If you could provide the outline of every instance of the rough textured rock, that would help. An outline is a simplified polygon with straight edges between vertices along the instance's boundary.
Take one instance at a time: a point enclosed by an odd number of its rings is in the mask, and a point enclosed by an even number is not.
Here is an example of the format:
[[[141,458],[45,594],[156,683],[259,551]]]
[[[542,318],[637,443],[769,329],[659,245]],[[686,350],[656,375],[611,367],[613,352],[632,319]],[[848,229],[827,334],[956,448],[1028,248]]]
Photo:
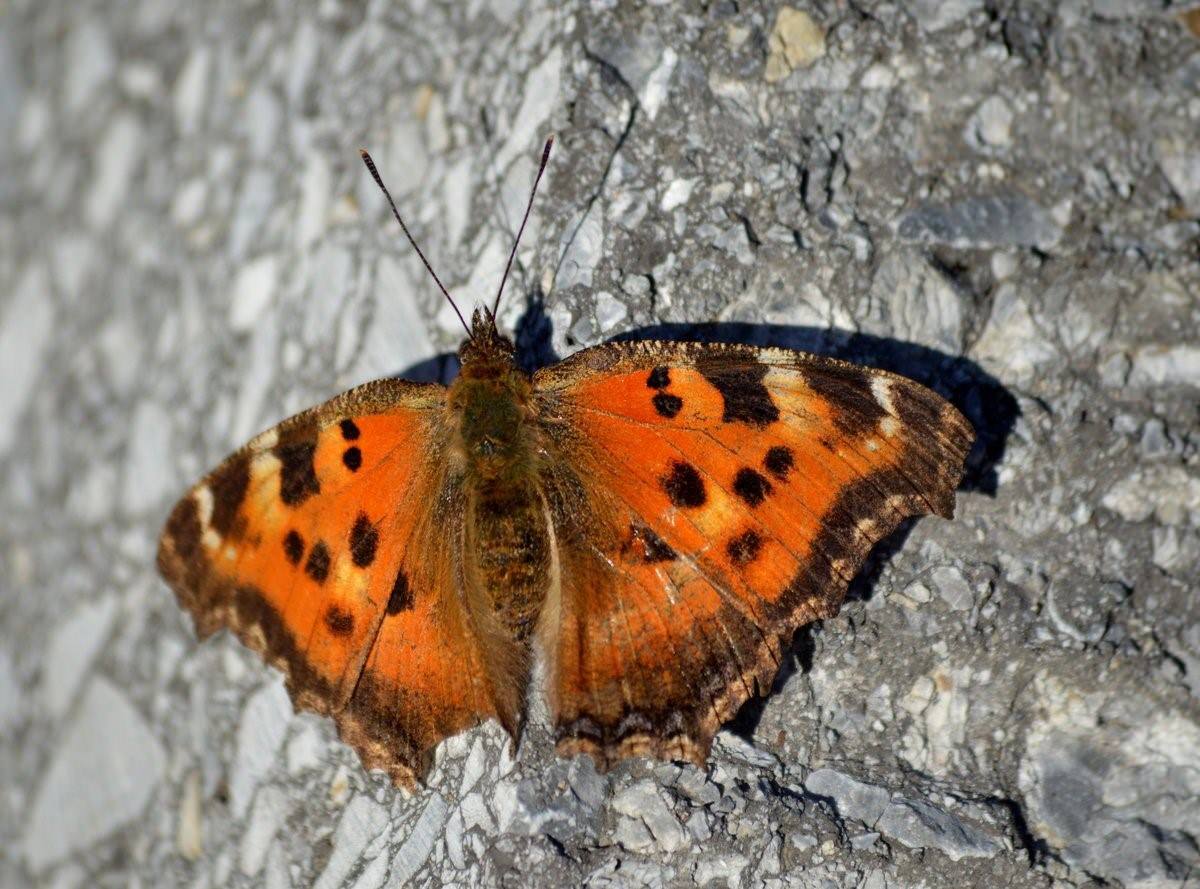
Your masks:
[[[1200,413],[1199,30],[1193,3],[1126,0],[667,4],[518,2],[113,4],[16,1],[5,6],[0,34],[0,833],[0,885],[619,887],[1185,886],[1200,885]],[[719,738],[707,768],[637,761],[599,775],[588,761],[556,761],[538,703],[520,751],[489,725],[444,743],[427,788],[410,797],[363,770],[324,720],[291,712],[276,676],[223,634],[200,645],[153,569],[155,538],[170,502],[195,477],[260,428],[360,381],[396,372],[431,380],[452,374],[458,323],[399,234],[356,155],[368,146],[442,277],[467,305],[494,293],[546,133],[559,142],[500,314],[531,364],[619,335],[722,339],[806,348],[896,370],[938,387],[980,430],[953,522],[924,519],[879,547],[840,616],[800,632],[771,698],[751,704]]]

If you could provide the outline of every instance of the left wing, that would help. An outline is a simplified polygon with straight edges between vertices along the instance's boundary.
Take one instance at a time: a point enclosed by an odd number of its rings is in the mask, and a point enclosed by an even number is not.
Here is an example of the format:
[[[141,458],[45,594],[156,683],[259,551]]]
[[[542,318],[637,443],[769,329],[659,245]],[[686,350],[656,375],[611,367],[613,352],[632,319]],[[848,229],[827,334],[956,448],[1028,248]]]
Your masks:
[[[822,357],[785,350],[685,343],[635,342],[597,346],[534,375],[535,402],[546,450],[541,479],[556,546],[555,584],[539,631],[549,662],[550,701],[560,753],[588,752],[602,765],[625,756],[649,754],[703,763],[716,730],[752,695],[766,693],[778,668],[780,653],[798,626],[834,614],[871,548],[906,517],[932,512],[949,518],[974,431],[961,415],[935,393],[903,377]]]
[[[225,627],[284,674],[294,706],[333,716],[343,739],[356,748],[368,768],[385,768],[396,782],[411,788],[427,771],[437,742],[492,716],[514,731],[521,703],[519,679],[504,668],[506,652],[497,648],[496,635],[469,613],[463,553],[463,496],[461,479],[447,469],[447,428],[444,421],[445,387],[383,379],[361,386],[279,424],[234,453],[183,497],[171,512],[159,544],[158,567],[203,637]]]

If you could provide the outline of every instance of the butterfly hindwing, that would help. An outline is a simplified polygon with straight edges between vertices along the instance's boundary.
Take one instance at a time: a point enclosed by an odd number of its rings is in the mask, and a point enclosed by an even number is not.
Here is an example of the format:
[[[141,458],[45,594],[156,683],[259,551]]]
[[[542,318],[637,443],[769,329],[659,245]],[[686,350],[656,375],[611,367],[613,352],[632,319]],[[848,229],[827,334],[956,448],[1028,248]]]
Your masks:
[[[543,475],[558,548],[559,578],[542,632],[550,663],[550,696],[561,752],[588,751],[602,761],[644,753],[703,761],[716,730],[748,697],[768,691],[781,652],[798,625],[833,615],[871,548],[905,518],[930,512],[949,517],[973,431],[957,411],[937,395],[902,376],[781,349],[646,342],[611,344],[590,349],[535,375],[535,389],[549,455]]]
[[[480,662],[480,646],[462,612],[455,584],[460,553],[446,543],[461,520],[453,497],[444,496],[448,478],[436,455],[445,453],[444,387],[385,380],[362,386],[278,425],[229,457],[176,504],[164,529],[157,564],[204,637],[225,626],[284,673],[296,706],[335,716],[344,737],[358,749],[369,766],[386,768],[398,782],[410,785],[426,770],[429,751],[440,739],[497,712],[493,693]]]

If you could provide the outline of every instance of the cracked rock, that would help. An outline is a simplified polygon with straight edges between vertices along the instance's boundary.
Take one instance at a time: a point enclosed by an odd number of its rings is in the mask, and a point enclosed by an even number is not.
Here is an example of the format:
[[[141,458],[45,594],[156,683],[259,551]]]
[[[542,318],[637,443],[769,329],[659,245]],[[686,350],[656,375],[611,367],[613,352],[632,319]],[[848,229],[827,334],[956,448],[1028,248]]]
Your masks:
[[[1193,838],[1200,835],[1200,815],[1194,803],[1200,796],[1200,775],[1195,767],[1196,752],[1200,750],[1200,723],[1176,711],[1157,712],[1150,702],[1134,701],[1113,707],[1101,718],[1099,696],[1082,694],[1053,679],[1042,677],[1038,684],[1042,700],[1042,718],[1031,727],[1021,765],[1021,787],[1030,805],[1031,824],[1067,862],[1097,876],[1137,886],[1184,880],[1200,865]]]
[[[990,857],[1001,851],[1002,845],[986,832],[925,801],[895,796],[886,789],[860,781],[830,769],[813,770],[805,781],[805,788],[814,795],[831,799],[841,816],[859,821],[887,836],[911,848],[937,848],[955,862],[966,857]]]
[[[668,806],[653,782],[645,780],[621,791],[612,799],[613,810],[626,818],[618,828],[618,835],[624,837],[622,844],[636,851],[654,847],[670,853],[689,844],[688,835]]]

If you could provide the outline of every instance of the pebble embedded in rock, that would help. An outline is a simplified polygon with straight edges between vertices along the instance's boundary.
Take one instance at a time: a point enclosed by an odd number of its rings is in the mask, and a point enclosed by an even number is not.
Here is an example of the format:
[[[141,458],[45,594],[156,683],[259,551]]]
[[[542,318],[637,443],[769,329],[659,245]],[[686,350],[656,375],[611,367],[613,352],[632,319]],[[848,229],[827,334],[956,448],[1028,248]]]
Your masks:
[[[826,54],[825,31],[807,12],[789,7],[782,7],[777,14],[774,27],[768,40],[768,55],[765,72],[767,83],[773,83],[783,79],[796,69],[810,66]]]

